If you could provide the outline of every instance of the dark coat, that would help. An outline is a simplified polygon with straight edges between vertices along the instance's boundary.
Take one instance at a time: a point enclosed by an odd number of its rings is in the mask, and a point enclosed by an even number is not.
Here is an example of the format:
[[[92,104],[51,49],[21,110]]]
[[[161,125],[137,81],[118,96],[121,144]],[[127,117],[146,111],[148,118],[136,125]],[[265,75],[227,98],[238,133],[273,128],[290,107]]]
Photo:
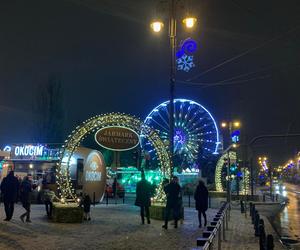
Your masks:
[[[203,185],[198,185],[194,194],[194,198],[196,202],[196,209],[199,211],[206,211],[208,208],[208,192],[207,188]]]
[[[4,202],[16,202],[18,197],[19,189],[19,184],[18,180],[13,174],[9,174],[8,176],[4,178],[1,184],[1,190],[3,197]]]
[[[30,181],[25,179],[25,180],[22,181],[20,187],[20,199],[23,204],[27,204],[31,202],[31,199],[30,194],[32,191],[32,185]]]
[[[91,200],[89,195],[86,195],[83,200],[83,208],[85,213],[89,213],[90,211],[91,204]]]
[[[140,207],[143,206],[147,207],[151,206],[151,199],[152,189],[151,185],[147,180],[143,179],[137,183],[136,190],[136,196],[135,205]]]
[[[180,204],[181,190],[181,188],[179,184],[177,183],[171,182],[164,187],[164,191],[167,197],[167,202],[166,206],[170,208],[178,208]]]

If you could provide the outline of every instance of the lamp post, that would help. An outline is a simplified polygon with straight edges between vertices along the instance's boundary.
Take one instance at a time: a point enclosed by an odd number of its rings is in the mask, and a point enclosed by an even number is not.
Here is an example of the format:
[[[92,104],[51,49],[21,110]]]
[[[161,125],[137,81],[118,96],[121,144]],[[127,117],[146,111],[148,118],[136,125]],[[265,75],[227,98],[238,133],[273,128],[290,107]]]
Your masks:
[[[173,159],[174,151],[174,94],[175,88],[176,66],[176,43],[177,21],[176,17],[177,15],[176,11],[177,9],[177,4],[180,2],[177,0],[169,0],[169,13],[168,17],[169,27],[169,32],[170,54],[170,75],[169,98],[169,144],[170,160],[171,176],[174,168],[173,162],[174,163]],[[150,26],[153,31],[157,33],[161,31],[164,26],[163,22],[159,19],[155,19]],[[188,16],[181,21],[185,24],[186,28],[190,29],[194,27],[196,20],[197,19],[191,16]]]
[[[235,128],[235,129],[240,128],[241,124],[239,121],[231,121],[227,122],[223,122],[221,123],[221,127],[224,129],[228,128],[229,135],[228,138],[228,148],[224,151],[226,152],[227,150],[227,169],[226,180],[227,198],[227,202],[229,202],[231,201],[230,180],[230,165],[229,150],[232,148],[236,148],[237,146],[237,144],[236,143],[232,143],[230,142],[230,138],[232,133],[232,129]]]

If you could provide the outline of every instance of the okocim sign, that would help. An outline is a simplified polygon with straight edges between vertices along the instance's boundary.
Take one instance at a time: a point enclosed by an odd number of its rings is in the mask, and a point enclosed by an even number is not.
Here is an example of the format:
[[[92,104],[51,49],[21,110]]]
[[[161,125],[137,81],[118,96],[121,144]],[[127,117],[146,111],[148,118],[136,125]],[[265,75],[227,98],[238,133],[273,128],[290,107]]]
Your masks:
[[[10,158],[13,160],[43,160],[43,161],[47,160],[51,161],[54,160],[58,160],[60,148],[49,148],[48,145],[44,144],[12,144],[14,145],[9,145],[5,146],[4,151],[10,152]]]
[[[95,137],[95,139],[98,144],[104,148],[115,151],[123,151],[132,149],[136,147],[139,143],[139,135],[133,130],[125,127],[117,126],[109,126],[111,127],[106,127],[102,128],[96,132]]]

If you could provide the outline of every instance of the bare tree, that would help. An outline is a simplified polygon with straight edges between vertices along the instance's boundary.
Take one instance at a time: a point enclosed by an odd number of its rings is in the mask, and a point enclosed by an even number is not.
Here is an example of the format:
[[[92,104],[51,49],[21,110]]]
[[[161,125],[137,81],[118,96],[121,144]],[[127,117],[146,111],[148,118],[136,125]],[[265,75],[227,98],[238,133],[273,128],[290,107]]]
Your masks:
[[[34,125],[33,137],[35,142],[45,142],[49,143],[62,142],[64,133],[64,100],[62,84],[60,79],[53,75],[49,77],[47,84],[40,84],[37,89],[35,102],[33,109],[35,114]]]

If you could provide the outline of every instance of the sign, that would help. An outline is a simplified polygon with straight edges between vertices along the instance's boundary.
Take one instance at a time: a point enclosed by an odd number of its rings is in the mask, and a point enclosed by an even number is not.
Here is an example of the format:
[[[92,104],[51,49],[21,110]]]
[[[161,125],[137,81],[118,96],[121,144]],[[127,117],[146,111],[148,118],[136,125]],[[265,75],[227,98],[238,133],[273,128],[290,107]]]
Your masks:
[[[83,178],[83,192],[89,194],[89,195],[92,201],[95,193],[95,199],[96,201],[100,201],[103,197],[105,191],[106,183],[106,169],[103,156],[100,152],[94,150],[89,153],[87,157],[84,165]]]
[[[59,154],[59,148],[49,148],[45,145],[39,144],[19,144],[15,145],[7,146],[4,149],[5,151],[10,152],[11,160],[30,160],[47,161],[58,160]]]
[[[101,146],[107,149],[115,151],[123,151],[132,149],[136,147],[139,143],[139,135],[133,130],[125,127],[117,126],[109,126],[111,127],[106,127],[101,129],[96,132],[95,137],[96,142]]]
[[[231,133],[232,142],[236,143],[239,142],[240,132],[239,130],[235,130],[235,131]]]

